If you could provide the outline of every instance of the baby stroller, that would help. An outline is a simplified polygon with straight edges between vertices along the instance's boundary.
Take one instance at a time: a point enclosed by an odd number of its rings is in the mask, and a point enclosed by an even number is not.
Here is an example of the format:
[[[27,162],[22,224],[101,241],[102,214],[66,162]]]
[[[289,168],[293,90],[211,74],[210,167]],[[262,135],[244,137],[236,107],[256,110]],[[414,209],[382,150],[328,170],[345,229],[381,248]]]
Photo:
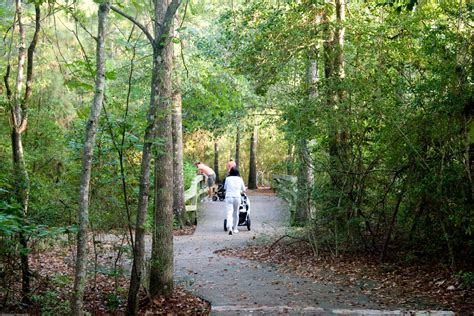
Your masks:
[[[226,192],[224,188],[224,183],[218,185],[216,192],[212,197],[213,202],[214,201],[217,201],[219,198],[219,201],[223,201],[225,198],[225,194]]]
[[[242,192],[241,197],[241,202],[239,208],[239,215],[238,226],[247,226],[247,228],[250,232],[251,227],[250,212],[250,203],[248,198],[246,194]],[[224,231],[227,231],[227,219],[224,219]]]

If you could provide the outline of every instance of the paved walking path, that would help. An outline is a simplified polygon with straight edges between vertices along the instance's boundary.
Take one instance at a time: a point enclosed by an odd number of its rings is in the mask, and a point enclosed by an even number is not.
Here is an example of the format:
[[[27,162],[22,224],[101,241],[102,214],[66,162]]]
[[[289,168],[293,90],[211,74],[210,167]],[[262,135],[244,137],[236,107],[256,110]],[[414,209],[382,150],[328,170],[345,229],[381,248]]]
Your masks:
[[[214,254],[214,251],[228,247],[237,247],[244,246],[255,239],[267,238],[283,233],[288,221],[287,205],[279,198],[267,195],[255,195],[249,197],[251,201],[251,210],[252,230],[248,231],[246,227],[239,227],[239,234],[229,235],[223,231],[224,209],[224,202],[205,202],[200,204],[198,215],[198,225],[194,235],[175,237],[175,280],[185,285],[190,291],[212,303],[211,315],[331,315],[335,314],[350,315],[400,315],[401,311],[382,311],[363,294],[359,291],[334,284],[322,284],[309,279],[279,272],[276,267],[268,264],[231,257],[226,257]],[[448,311],[421,315],[455,315]]]

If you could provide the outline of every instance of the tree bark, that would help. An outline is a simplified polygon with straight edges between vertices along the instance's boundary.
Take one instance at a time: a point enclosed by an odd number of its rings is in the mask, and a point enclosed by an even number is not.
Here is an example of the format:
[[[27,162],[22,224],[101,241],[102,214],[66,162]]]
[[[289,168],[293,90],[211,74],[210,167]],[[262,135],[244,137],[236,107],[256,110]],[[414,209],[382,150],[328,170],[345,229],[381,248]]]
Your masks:
[[[345,0],[335,0],[336,12],[336,23],[334,53],[334,74],[335,92],[334,96],[338,105],[336,117],[345,117],[350,114],[348,110],[344,108],[342,104],[347,95],[347,91],[342,86],[345,77],[344,62],[344,51],[345,29],[343,23],[345,23]],[[335,155],[333,158],[336,159],[336,165],[338,176],[337,182],[340,184],[343,182],[347,183],[349,187],[353,186],[347,181],[342,181],[341,176],[342,172],[348,168],[350,163],[349,132],[342,121],[338,119],[338,126],[336,126],[336,134],[334,139]],[[342,186],[340,186],[341,191],[346,189]]]
[[[15,184],[15,195],[17,202],[21,207],[21,212],[20,216],[25,220],[27,219],[30,193],[30,184],[28,172],[26,166],[22,141],[22,133],[26,130],[28,117],[28,105],[32,92],[33,68],[34,54],[37,42],[39,37],[41,12],[38,4],[35,5],[35,31],[26,56],[26,34],[22,19],[22,5],[20,0],[15,1],[15,13],[19,29],[19,34],[17,74],[13,96],[13,100],[11,99],[12,95],[9,85],[10,65],[8,59],[7,71],[4,78],[7,91],[7,97],[8,101],[13,102],[11,113],[12,133],[11,131],[12,150],[13,172]],[[20,258],[22,274],[22,287],[23,303],[29,303],[30,283],[30,275],[27,250],[28,246],[27,238],[23,232],[19,232],[19,242],[21,246]],[[21,97],[23,86],[24,65],[26,59],[27,65],[26,87],[23,99]]]
[[[78,218],[77,250],[74,287],[71,300],[71,311],[72,315],[82,315],[84,289],[85,289],[86,276],[88,228],[89,221],[88,217],[89,197],[89,191],[92,161],[96,132],[96,128],[104,96],[105,82],[105,61],[106,57],[105,50],[105,41],[107,21],[107,16],[109,9],[109,3],[105,2],[99,6],[98,15],[98,28],[96,58],[96,67],[95,90],[94,97],[86,127],[81,171]]]
[[[464,107],[462,118],[461,126],[463,126],[463,130],[464,134],[463,136],[465,143],[465,157],[466,174],[467,182],[470,184],[466,186],[466,193],[467,201],[468,205],[472,205],[474,198],[474,183],[473,179],[474,169],[474,138],[470,136],[474,134],[474,94],[470,92],[470,97],[467,101]],[[474,45],[472,45],[474,42],[474,33],[471,36],[471,69],[474,69]],[[458,86],[462,88],[462,82],[464,82],[468,79],[463,76],[461,71],[457,71],[458,82]],[[458,95],[465,93],[461,88]],[[458,69],[462,69],[460,66]]]
[[[333,190],[341,195],[344,190],[344,181],[342,175],[343,170],[348,168],[349,159],[348,144],[348,132],[340,127],[345,124],[339,119],[348,113],[343,112],[340,105],[346,96],[346,92],[342,85],[345,76],[344,65],[344,50],[343,52],[345,29],[343,24],[345,21],[345,5],[344,0],[335,0],[334,4],[336,9],[336,25],[334,33],[327,26],[326,31],[326,41],[324,46],[325,66],[325,71],[326,79],[329,85],[327,93],[327,107],[333,110],[336,121],[329,133],[329,152],[331,169],[330,173]],[[331,22],[326,15],[322,19],[327,23]],[[335,198],[334,204],[340,204],[340,198]]]
[[[297,187],[298,195],[293,225],[304,226],[311,216],[312,208],[312,198],[311,198],[313,182],[314,182],[313,170],[311,162],[311,158],[308,153],[308,142],[304,137],[298,141],[297,147],[299,164],[298,165]],[[306,85],[306,89],[308,94],[307,98],[308,102],[307,106],[310,107],[312,102],[318,95],[318,91],[317,86],[319,78],[318,75],[318,67],[317,60],[310,57],[307,64],[305,81]]]
[[[19,28],[20,41],[18,47],[18,56],[17,75],[14,93],[14,107],[12,110],[12,133],[11,137],[12,143],[13,172],[15,181],[15,194],[17,202],[21,207],[22,217],[26,219],[28,211],[30,187],[30,183],[25,161],[22,140],[22,133],[26,127],[27,118],[25,116],[24,109],[21,105],[20,96],[22,92],[24,67],[26,55],[25,44],[26,38],[25,31],[22,20],[22,8],[20,0],[16,0],[16,12]],[[23,249],[20,253],[20,257],[22,273],[22,289],[23,301],[27,303],[30,290],[30,277],[27,250],[28,246],[26,237],[23,232],[20,232],[19,237],[20,244]]]
[[[138,308],[138,295],[143,273],[145,257],[145,223],[148,204],[149,192],[150,185],[149,181],[150,173],[151,151],[154,138],[155,130],[156,105],[155,104],[156,95],[157,76],[154,70],[152,74],[151,86],[150,105],[147,117],[147,126],[145,130],[140,171],[138,203],[135,232],[135,239],[134,260],[132,266],[131,276],[127,304],[127,315],[136,315]],[[158,57],[154,55],[153,62],[153,69],[157,68],[155,64]]]
[[[307,141],[304,139],[300,139],[297,145],[299,163],[298,161],[298,165],[297,186],[297,195],[296,208],[294,216],[293,224],[299,226],[304,226],[307,221],[310,217],[311,211],[311,198],[312,184],[314,180],[310,163],[310,158],[308,155]]]
[[[160,59],[157,63],[158,78],[157,95],[159,99],[157,129],[157,136],[161,139],[157,147],[155,161],[155,186],[154,225],[152,243],[152,248],[150,270],[150,293],[152,297],[159,296],[171,297],[173,290],[173,218],[172,214],[173,202],[173,158],[172,154],[173,150],[172,138],[171,97],[172,90],[171,85],[171,77],[173,54],[172,44],[167,35],[164,43],[164,49]],[[155,18],[158,24],[165,20],[165,15],[170,1],[161,1],[155,0]]]
[[[240,132],[240,127],[238,126],[237,125],[236,140],[235,156],[234,160],[236,164],[236,168],[240,168]]]
[[[178,220],[180,226],[188,225],[186,217],[186,212],[184,196],[184,186],[183,163],[183,151],[182,128],[182,101],[179,81],[176,78],[176,84],[172,99],[173,107],[173,153],[174,151],[173,170],[174,185],[173,210],[175,215]]]
[[[389,243],[390,243],[391,237],[392,232],[395,225],[397,215],[404,195],[405,185],[404,183],[403,187],[398,195],[397,200],[390,222],[383,246],[380,257],[380,262],[384,262],[386,257]]]
[[[337,26],[335,32],[335,43],[334,50],[335,48],[334,59],[334,70],[336,74],[339,85],[345,77],[344,62],[344,51],[345,29],[343,23],[345,23],[345,0],[335,0],[336,8],[336,18]],[[343,99],[345,96],[346,90],[339,87],[338,90],[338,95],[339,99]]]
[[[214,171],[216,175],[216,181],[219,181],[219,146],[217,141],[214,141]]]
[[[328,92],[331,90],[331,82],[329,81],[333,76],[333,52],[334,38],[334,34],[330,28],[330,18],[326,12],[323,13],[322,19],[324,26],[323,30],[324,34],[323,54],[324,64],[324,71],[325,79],[328,80]],[[331,101],[331,94],[327,93],[327,102],[330,103]]]
[[[287,150],[287,159],[286,163],[287,167],[287,174],[289,175],[293,175],[293,165],[294,161],[293,156],[293,144],[289,142],[288,141]]]
[[[258,131],[256,126],[255,126],[252,133],[251,137],[250,148],[249,171],[248,186],[249,189],[257,189],[257,169],[256,165],[257,161],[257,151]]]
[[[157,19],[157,8],[162,1],[155,0],[154,39],[144,26],[130,16],[116,8],[112,7],[114,11],[130,20],[144,32],[152,45],[153,51],[153,58],[152,75],[150,95],[150,104],[147,116],[147,126],[145,130],[140,173],[137,217],[136,221],[135,240],[134,259],[131,274],[127,305],[127,315],[136,315],[138,308],[138,295],[143,273],[145,257],[145,224],[149,192],[149,182],[151,155],[151,151],[155,136],[159,117],[157,110],[160,101],[159,86],[159,74],[161,66],[162,54],[166,46],[165,44],[169,39],[168,35],[171,29],[173,19],[181,2],[180,0],[172,0],[171,4],[167,7],[163,20]],[[172,130],[170,124],[168,129]],[[169,169],[172,170],[172,164]]]
[[[22,216],[26,216],[28,211],[29,193],[29,180],[24,158],[24,154],[22,142],[22,134],[26,126],[27,119],[24,107],[22,107],[21,98],[20,96],[23,88],[24,65],[26,58],[26,50],[25,46],[26,38],[24,26],[22,20],[22,6],[20,0],[16,0],[16,12],[19,28],[20,40],[18,46],[18,55],[17,74],[14,91],[13,102],[14,102],[11,115],[12,123],[12,133],[11,137],[12,143],[12,149],[13,169],[16,185],[16,196],[18,204],[22,206]]]

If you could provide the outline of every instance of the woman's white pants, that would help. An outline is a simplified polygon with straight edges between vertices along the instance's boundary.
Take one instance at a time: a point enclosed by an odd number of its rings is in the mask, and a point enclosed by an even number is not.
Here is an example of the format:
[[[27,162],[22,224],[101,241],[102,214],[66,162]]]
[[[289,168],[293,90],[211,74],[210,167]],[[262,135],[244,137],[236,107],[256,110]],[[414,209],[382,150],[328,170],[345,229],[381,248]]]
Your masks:
[[[227,226],[228,230],[233,230],[237,229],[238,224],[239,216],[240,197],[226,197],[225,199],[227,214]]]

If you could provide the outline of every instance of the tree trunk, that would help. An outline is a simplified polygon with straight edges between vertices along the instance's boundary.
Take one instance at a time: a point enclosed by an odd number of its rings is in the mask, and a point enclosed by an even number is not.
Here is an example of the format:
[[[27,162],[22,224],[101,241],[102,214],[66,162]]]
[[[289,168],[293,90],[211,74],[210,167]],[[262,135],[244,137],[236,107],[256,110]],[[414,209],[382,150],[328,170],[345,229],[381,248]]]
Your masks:
[[[384,262],[386,257],[389,243],[390,243],[391,237],[392,232],[395,225],[397,215],[403,198],[405,187],[406,186],[404,183],[403,187],[398,195],[397,200],[390,222],[383,246],[380,257],[380,262]]]
[[[344,171],[350,171],[351,165],[351,150],[349,146],[349,132],[343,120],[350,115],[350,110],[348,109],[342,104],[347,96],[347,92],[342,85],[345,77],[344,60],[344,51],[345,29],[343,25],[345,22],[345,0],[335,0],[336,14],[336,23],[334,53],[334,74],[335,92],[334,96],[338,105],[338,109],[336,115],[339,118],[333,145],[334,145],[335,154],[332,158],[336,160],[336,165],[338,176],[337,182],[341,191],[341,195],[344,194],[345,187],[352,187],[352,181],[347,181],[350,179],[345,179],[349,175]]]
[[[219,146],[217,141],[215,141],[214,144],[214,171],[216,175],[216,181],[219,181]]]
[[[22,133],[26,130],[28,117],[28,103],[32,92],[33,68],[34,54],[40,31],[40,9],[38,4],[35,5],[35,30],[33,38],[28,49],[28,56],[26,56],[25,41],[26,43],[26,34],[22,19],[22,6],[21,1],[17,0],[15,3],[15,12],[18,23],[20,39],[18,47],[18,54],[17,75],[12,101],[12,93],[9,86],[10,64],[10,60],[8,60],[7,71],[4,78],[8,101],[13,102],[11,113],[12,133],[11,131],[12,150],[13,172],[15,184],[15,195],[17,202],[21,207],[21,212],[20,216],[25,220],[27,219],[30,193],[30,183],[25,161],[22,140]],[[27,238],[23,232],[19,232],[19,242],[21,246],[20,257],[22,276],[22,287],[23,303],[27,304],[31,301],[29,300],[30,286],[30,275],[27,250],[28,248]],[[21,98],[23,83],[24,64],[27,57],[27,72],[25,93],[23,99]]]
[[[322,19],[324,26],[323,30],[324,34],[323,54],[324,64],[324,75],[329,87],[327,88],[328,92],[326,97],[329,104],[332,100],[330,91],[331,89],[331,84],[330,80],[332,79],[333,75],[333,55],[334,35],[329,26],[331,22],[329,17],[325,11],[322,17]]]
[[[161,141],[157,147],[155,161],[155,188],[154,223],[150,271],[150,293],[152,297],[160,295],[167,297],[171,296],[173,292],[173,218],[172,214],[173,200],[173,158],[172,153],[173,149],[171,132],[172,128],[171,107],[171,95],[172,91],[171,84],[171,77],[173,54],[172,43],[167,36],[162,36],[167,40],[163,42],[165,46],[160,60],[161,64],[158,71],[159,85],[157,86],[159,98],[157,129],[157,135]],[[155,16],[157,24],[163,21],[170,1],[155,1]]]
[[[310,217],[311,211],[311,197],[312,185],[314,181],[312,170],[310,163],[310,158],[308,154],[307,142],[305,139],[301,139],[297,144],[298,156],[299,161],[298,164],[297,187],[297,195],[296,208],[294,216],[293,224],[299,226],[304,226],[307,221]]]
[[[325,12],[323,15],[323,20],[325,24],[324,60],[325,64],[324,68],[327,85],[326,105],[328,110],[332,111],[333,122],[328,133],[329,144],[328,149],[330,164],[328,172],[331,180],[332,192],[334,196],[332,203],[336,209],[333,213],[336,255],[338,254],[338,223],[340,219],[339,210],[343,204],[344,193],[347,182],[343,176],[346,170],[350,168],[348,156],[348,134],[346,130],[340,128],[344,126],[342,119],[348,114],[343,112],[341,103],[345,97],[346,93],[342,86],[342,82],[344,78],[344,54],[343,50],[345,29],[343,24],[345,19],[345,0],[335,0],[334,4],[332,0],[330,4],[335,6],[336,24],[334,33],[330,28],[331,20]]]
[[[311,158],[308,153],[308,144],[307,140],[303,138],[297,144],[299,164],[298,165],[297,187],[298,195],[294,219],[293,224],[299,226],[304,226],[311,216],[312,208],[311,196],[314,179]],[[307,106],[310,107],[315,98],[318,96],[318,91],[317,86],[319,78],[318,75],[318,65],[316,59],[310,58],[307,65],[305,82],[308,95],[307,98],[308,102]]]
[[[336,19],[337,25],[336,29],[335,34],[334,70],[338,80],[338,84],[341,84],[345,77],[344,62],[344,51],[345,29],[342,23],[345,23],[345,0],[335,0],[336,8]],[[339,86],[337,90],[340,101],[345,98],[346,91]]]
[[[147,116],[147,126],[144,135],[144,140],[140,170],[137,217],[136,216],[135,239],[134,260],[132,266],[131,276],[127,304],[127,315],[136,315],[138,308],[138,295],[143,273],[145,257],[145,223],[148,204],[149,192],[150,185],[149,181],[150,173],[151,151],[155,133],[155,129],[156,107],[155,102],[157,90],[156,88],[158,79],[155,70],[158,57],[154,55],[153,62],[153,70],[151,84],[150,106]]]
[[[318,63],[316,59],[310,58],[307,65],[306,72],[306,91],[307,89],[309,103],[313,101],[317,98],[319,93],[318,88],[319,79],[318,70]]]
[[[257,161],[257,145],[258,135],[257,128],[255,125],[252,135],[251,134],[250,151],[249,169],[248,188],[251,189],[257,189],[257,169],[256,165]]]
[[[334,60],[333,56],[334,52],[334,34],[330,28],[331,19],[326,12],[323,14],[324,32],[324,43],[323,47],[324,65],[324,73],[327,84],[326,85],[326,94],[325,99],[327,108],[331,110],[334,106],[335,102],[335,95],[333,86],[334,82]],[[338,190],[338,185],[336,180],[338,179],[337,169],[337,165],[335,162],[337,156],[337,152],[335,144],[336,134],[333,126],[329,131],[329,148],[328,148],[330,160],[329,172],[332,186],[332,191],[335,192]]]
[[[173,150],[174,154],[173,167],[173,171],[174,187],[173,191],[174,195],[173,200],[173,210],[175,215],[178,220],[180,226],[182,227],[187,224],[185,203],[184,196],[184,186],[183,163],[183,152],[182,129],[182,101],[179,81],[176,78],[176,86],[172,97],[173,109]]]
[[[109,9],[109,5],[107,1],[106,3],[100,4],[98,12],[98,29],[96,59],[96,67],[95,90],[94,97],[86,127],[82,163],[80,185],[80,192],[78,212],[77,256],[76,259],[74,287],[71,300],[71,313],[74,315],[82,315],[84,289],[85,289],[86,276],[88,229],[89,220],[88,218],[89,196],[89,190],[93,152],[96,133],[96,128],[104,96],[105,82],[105,43],[107,16]]]
[[[287,159],[286,163],[287,167],[287,174],[289,175],[293,175],[293,165],[294,161],[293,156],[293,145],[289,140],[287,150]]]
[[[174,17],[177,9],[182,1],[178,0],[173,0],[167,10],[163,20],[159,20],[156,11],[159,5],[161,10],[161,1],[154,0],[155,12],[155,18],[154,23],[155,39],[148,33],[147,28],[142,25],[130,16],[116,8],[112,7],[114,11],[130,20],[144,32],[152,45],[153,49],[153,62],[151,86],[150,97],[150,104],[147,116],[147,125],[144,136],[140,173],[137,216],[136,222],[135,239],[134,259],[131,274],[127,305],[127,315],[136,315],[138,308],[138,295],[144,269],[145,253],[145,222],[148,203],[151,154],[152,145],[155,137],[158,118],[157,112],[160,100],[159,88],[159,73],[162,66],[161,61],[163,52],[165,47],[164,43],[168,38]],[[169,170],[172,170],[172,162]],[[168,126],[170,130],[172,126]]]
[[[236,140],[235,156],[234,160],[236,164],[236,168],[240,169],[240,127],[238,126],[237,125]]]
[[[22,134],[26,125],[27,119],[20,100],[20,96],[22,92],[23,82],[24,65],[26,57],[26,51],[25,46],[26,39],[25,30],[22,21],[22,8],[20,0],[16,0],[16,13],[18,21],[20,40],[18,48],[18,56],[17,75],[14,93],[14,107],[12,111],[12,136],[11,134],[12,146],[13,172],[15,181],[15,194],[17,202],[21,207],[21,217],[26,219],[28,211],[30,188],[30,183],[28,173],[26,167],[22,142]],[[26,237],[23,232],[20,232],[19,237],[20,244],[23,251],[20,252],[20,257],[22,273],[22,289],[23,301],[27,303],[30,290],[30,277],[27,250],[28,247]],[[25,125],[22,126],[24,121]]]
[[[472,205],[474,198],[474,183],[473,179],[474,169],[474,137],[471,136],[474,135],[474,94],[470,92],[470,99],[467,101],[463,112],[461,126],[463,126],[463,130],[464,134],[463,136],[465,143],[465,156],[466,176],[468,185],[466,185],[466,190],[465,194],[467,198],[467,204]],[[467,78],[462,75],[462,71],[457,71],[458,81],[458,86],[462,88],[462,82],[466,82]],[[471,45],[471,69],[474,69],[474,45]],[[474,34],[471,34],[471,44],[474,43]],[[459,95],[466,93],[459,88]],[[462,67],[457,68],[462,70]]]
[[[333,34],[328,27],[326,30],[326,41],[324,46],[325,66],[325,71],[326,79],[329,84],[327,99],[327,104],[328,108],[333,109],[336,120],[330,132],[329,139],[330,172],[333,191],[342,195],[344,190],[344,181],[342,176],[342,172],[349,167],[348,148],[348,132],[340,127],[345,124],[339,119],[349,113],[342,112],[340,104],[346,96],[346,91],[341,87],[345,76],[344,67],[344,52],[343,50],[345,29],[343,25],[345,18],[345,5],[344,0],[335,0],[336,16],[336,27]],[[340,204],[340,198],[336,197],[334,204]],[[323,16],[326,23],[330,22],[327,16]]]

